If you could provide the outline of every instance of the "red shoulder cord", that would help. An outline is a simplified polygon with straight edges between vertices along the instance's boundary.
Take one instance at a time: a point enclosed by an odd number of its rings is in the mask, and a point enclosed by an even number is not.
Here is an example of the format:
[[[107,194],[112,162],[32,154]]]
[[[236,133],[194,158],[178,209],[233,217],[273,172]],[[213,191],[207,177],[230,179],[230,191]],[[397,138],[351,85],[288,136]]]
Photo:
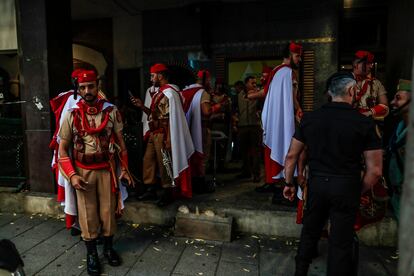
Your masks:
[[[96,134],[101,132],[106,126],[109,120],[109,114],[111,110],[109,108],[103,111],[104,115],[104,119],[101,123],[99,127],[95,128],[91,128],[85,114],[86,112],[83,105],[79,105],[80,108],[76,110],[79,112],[82,120],[82,124],[84,131],[90,135]]]

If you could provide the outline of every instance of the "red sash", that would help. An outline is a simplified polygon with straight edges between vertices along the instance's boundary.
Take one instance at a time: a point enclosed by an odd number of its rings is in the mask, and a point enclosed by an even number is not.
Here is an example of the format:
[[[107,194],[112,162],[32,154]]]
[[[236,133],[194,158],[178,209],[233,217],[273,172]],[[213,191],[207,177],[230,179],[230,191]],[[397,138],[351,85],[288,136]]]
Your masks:
[[[266,83],[265,87],[264,88],[264,94],[267,95],[269,88],[271,82],[273,78],[277,72],[279,70],[284,67],[290,67],[290,66],[286,64],[282,64],[276,67],[271,71]]]
[[[189,88],[182,91],[181,90],[181,94],[183,98],[183,107],[184,113],[187,113],[189,109],[193,99],[195,95],[199,90],[203,89],[203,87],[195,87],[193,88]]]

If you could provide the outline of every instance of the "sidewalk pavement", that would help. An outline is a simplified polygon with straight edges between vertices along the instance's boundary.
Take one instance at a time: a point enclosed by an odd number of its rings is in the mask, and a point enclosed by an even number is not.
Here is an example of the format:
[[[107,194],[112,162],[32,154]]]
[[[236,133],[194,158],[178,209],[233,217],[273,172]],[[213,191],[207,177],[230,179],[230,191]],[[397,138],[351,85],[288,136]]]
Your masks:
[[[123,259],[123,264],[119,267],[109,267],[102,257],[103,275],[204,275],[294,275],[294,258],[299,240],[276,237],[238,233],[232,242],[222,242],[198,240],[174,237],[172,229],[156,226],[132,224],[122,222],[118,226],[118,231],[115,242],[115,247]],[[25,263],[24,269],[27,275],[86,275],[86,249],[78,236],[73,238],[65,228],[64,220],[42,215],[4,214],[0,215],[0,239],[11,239],[16,245]],[[397,275],[398,254],[394,248],[380,248],[361,246],[359,276],[384,275]],[[312,263],[309,275],[326,275],[327,240],[322,240],[319,247],[321,255]],[[102,245],[97,249],[102,251]]]

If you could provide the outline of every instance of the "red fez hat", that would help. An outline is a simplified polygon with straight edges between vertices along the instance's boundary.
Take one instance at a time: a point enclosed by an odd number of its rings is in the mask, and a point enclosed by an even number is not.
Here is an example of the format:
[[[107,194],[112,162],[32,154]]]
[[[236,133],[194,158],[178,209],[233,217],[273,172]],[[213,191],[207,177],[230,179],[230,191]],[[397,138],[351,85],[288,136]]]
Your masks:
[[[361,60],[365,59],[367,62],[372,63],[374,59],[374,55],[371,52],[362,50],[358,50],[355,54],[355,59]]]
[[[76,69],[72,72],[71,77],[73,79],[78,78],[78,75],[83,71],[85,70],[83,69],[80,68]]]
[[[165,71],[169,70],[168,69],[165,64],[159,63],[155,64],[150,68],[150,73],[157,73]]]
[[[78,83],[92,82],[97,80],[97,76],[95,72],[96,71],[90,70],[85,70],[81,69],[78,73],[77,77]]]
[[[293,42],[292,41],[289,45],[289,51],[293,53],[296,53],[300,55],[302,54],[302,50],[303,48],[301,44]]]
[[[209,71],[207,70],[199,70],[197,74],[198,79],[203,79],[203,76],[204,74],[206,79],[211,78],[211,75]]]
[[[272,68],[268,66],[263,66],[262,71],[262,73],[270,73],[272,70]]]

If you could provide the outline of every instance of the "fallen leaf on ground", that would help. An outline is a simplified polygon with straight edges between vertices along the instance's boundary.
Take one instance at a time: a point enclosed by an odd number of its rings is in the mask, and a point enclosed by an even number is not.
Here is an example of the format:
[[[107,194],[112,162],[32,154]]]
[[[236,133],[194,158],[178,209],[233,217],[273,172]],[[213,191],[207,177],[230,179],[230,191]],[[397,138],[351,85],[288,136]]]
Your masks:
[[[134,228],[138,228],[140,224],[133,223],[132,226]]]
[[[78,269],[82,269],[84,266],[85,265],[80,265],[79,264]]]
[[[260,237],[253,235],[251,237],[256,239],[260,239],[258,238]]]
[[[245,268],[242,269],[246,272],[250,272],[251,271]]]
[[[162,250],[156,247],[153,247],[153,249],[159,252]]]
[[[196,251],[195,255],[199,256],[203,255],[201,253],[197,253]]]

